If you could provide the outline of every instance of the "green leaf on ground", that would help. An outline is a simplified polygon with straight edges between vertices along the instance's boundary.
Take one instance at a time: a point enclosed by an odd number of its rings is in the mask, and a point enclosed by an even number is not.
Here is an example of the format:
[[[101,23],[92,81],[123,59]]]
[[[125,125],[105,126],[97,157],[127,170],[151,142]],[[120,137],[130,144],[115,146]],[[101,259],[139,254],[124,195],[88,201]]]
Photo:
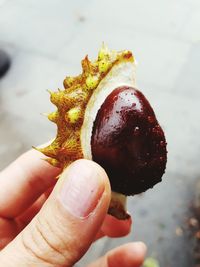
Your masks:
[[[146,259],[143,265],[143,267],[160,267],[160,266],[157,260],[151,257],[150,257]]]

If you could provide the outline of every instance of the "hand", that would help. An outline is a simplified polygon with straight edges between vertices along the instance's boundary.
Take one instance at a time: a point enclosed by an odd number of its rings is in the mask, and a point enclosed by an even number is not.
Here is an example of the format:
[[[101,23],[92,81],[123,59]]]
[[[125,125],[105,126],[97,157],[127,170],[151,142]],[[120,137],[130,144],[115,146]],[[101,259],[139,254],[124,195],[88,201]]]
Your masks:
[[[54,178],[59,175],[60,169],[51,166],[41,158],[41,154],[37,151],[31,150],[20,157],[8,167],[0,173],[0,267],[51,266],[58,267],[65,266],[71,266],[77,262],[86,252],[93,241],[103,236],[116,237],[124,236],[129,233],[131,225],[131,220],[120,221],[106,214],[109,205],[111,194],[109,181],[105,172],[101,167],[92,161],[84,160],[79,160],[70,165],[63,173],[58,181]],[[110,251],[106,255],[89,265],[91,267],[130,267],[134,267],[141,266],[144,258],[146,248],[143,243],[129,243]]]

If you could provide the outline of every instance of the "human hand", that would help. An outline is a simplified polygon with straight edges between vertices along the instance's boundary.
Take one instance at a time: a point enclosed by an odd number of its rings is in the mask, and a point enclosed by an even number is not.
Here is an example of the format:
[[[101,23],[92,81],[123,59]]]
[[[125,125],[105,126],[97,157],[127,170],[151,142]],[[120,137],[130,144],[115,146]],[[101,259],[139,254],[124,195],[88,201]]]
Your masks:
[[[20,157],[8,167],[0,173],[0,267],[49,266],[59,267],[64,266],[71,266],[77,262],[86,252],[93,241],[104,236],[115,237],[123,236],[129,233],[131,225],[131,219],[124,221],[119,221],[113,217],[106,215],[110,200],[111,194],[109,181],[106,174],[102,168],[94,162],[86,160],[78,160],[65,170],[57,182],[55,178],[61,171],[57,168],[53,167],[41,159],[41,155],[38,151],[31,150]],[[146,249],[144,243],[129,243],[112,250],[96,261],[89,265],[89,267],[130,267],[134,267],[141,266],[143,261]]]

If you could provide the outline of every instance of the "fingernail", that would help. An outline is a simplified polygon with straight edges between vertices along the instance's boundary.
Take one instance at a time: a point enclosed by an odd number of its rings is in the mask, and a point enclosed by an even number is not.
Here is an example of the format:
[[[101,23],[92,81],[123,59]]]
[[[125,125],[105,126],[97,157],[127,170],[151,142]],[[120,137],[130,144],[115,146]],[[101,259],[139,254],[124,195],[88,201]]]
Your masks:
[[[134,244],[136,250],[137,248],[138,253],[145,254],[146,254],[147,249],[146,245],[142,242],[135,242]]]
[[[103,180],[101,176],[101,172],[99,171],[97,166],[93,163],[85,160],[81,160],[73,163],[62,175],[63,183],[59,194],[61,202],[66,209],[73,215],[77,217],[82,218],[89,216],[90,212],[91,214],[95,208],[100,200],[105,188]]]

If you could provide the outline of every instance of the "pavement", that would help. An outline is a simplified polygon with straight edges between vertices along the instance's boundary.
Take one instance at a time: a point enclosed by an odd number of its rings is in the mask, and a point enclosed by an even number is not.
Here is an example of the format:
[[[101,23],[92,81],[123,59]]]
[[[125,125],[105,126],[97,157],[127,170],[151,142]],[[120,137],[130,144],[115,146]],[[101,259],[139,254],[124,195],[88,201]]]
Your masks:
[[[50,103],[47,89],[55,90],[62,87],[62,81],[66,75],[75,75],[80,73],[80,60],[87,54],[94,59],[103,40],[110,48],[119,50],[126,49],[132,50],[138,62],[137,71],[137,84],[152,104],[158,119],[165,131],[168,144],[168,160],[167,169],[162,182],[143,194],[129,199],[128,207],[134,219],[133,229],[128,237],[120,239],[104,239],[95,243],[90,252],[77,266],[82,266],[114,247],[128,241],[141,240],[148,244],[148,255],[156,258],[159,262],[161,267],[191,267],[200,264],[197,251],[198,235],[194,235],[194,228],[198,226],[192,222],[197,219],[193,209],[193,205],[200,178],[200,168],[199,164],[200,152],[200,111],[199,69],[200,55],[200,0],[155,0],[149,1],[145,0],[89,1],[44,0],[40,1],[28,0],[0,0],[0,48],[8,52],[12,60],[12,65],[8,73],[0,82],[0,168],[3,168],[23,152],[54,137],[56,129],[41,113],[52,111],[55,107]]]

